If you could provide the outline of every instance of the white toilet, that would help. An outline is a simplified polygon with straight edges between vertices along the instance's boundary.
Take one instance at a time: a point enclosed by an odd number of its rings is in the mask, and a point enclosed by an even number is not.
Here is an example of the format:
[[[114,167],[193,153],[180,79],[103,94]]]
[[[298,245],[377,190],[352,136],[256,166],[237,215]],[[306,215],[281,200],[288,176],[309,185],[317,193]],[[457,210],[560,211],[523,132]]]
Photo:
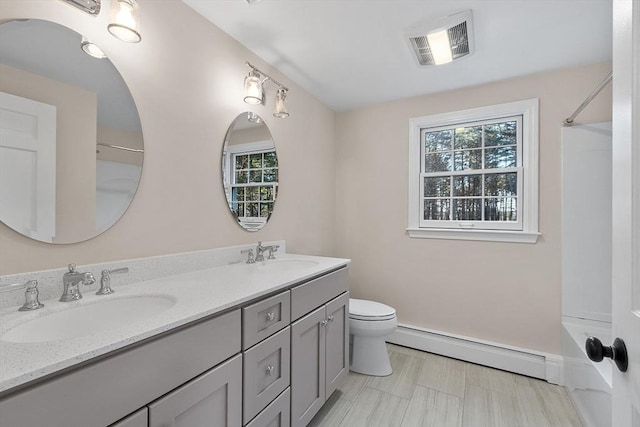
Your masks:
[[[378,376],[386,376],[391,374],[392,370],[384,338],[394,332],[397,326],[396,310],[384,304],[372,301],[357,299],[349,299],[350,352],[350,369],[355,372],[367,375]]]

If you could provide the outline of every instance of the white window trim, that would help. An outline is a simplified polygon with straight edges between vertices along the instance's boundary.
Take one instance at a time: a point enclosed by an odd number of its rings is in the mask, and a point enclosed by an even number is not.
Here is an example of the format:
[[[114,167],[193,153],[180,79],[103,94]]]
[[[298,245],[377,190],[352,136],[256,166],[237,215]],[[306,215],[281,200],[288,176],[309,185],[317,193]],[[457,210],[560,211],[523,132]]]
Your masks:
[[[409,140],[408,223],[407,229],[409,237],[463,240],[473,240],[526,243],[536,243],[539,234],[538,229],[538,119],[539,99],[530,99],[515,102],[413,118],[409,122]],[[420,228],[420,218],[423,213],[420,204],[420,175],[421,159],[420,152],[421,130],[426,128],[458,124],[468,122],[487,120],[516,115],[522,115],[522,149],[523,187],[522,202],[522,230],[494,230],[435,228]]]

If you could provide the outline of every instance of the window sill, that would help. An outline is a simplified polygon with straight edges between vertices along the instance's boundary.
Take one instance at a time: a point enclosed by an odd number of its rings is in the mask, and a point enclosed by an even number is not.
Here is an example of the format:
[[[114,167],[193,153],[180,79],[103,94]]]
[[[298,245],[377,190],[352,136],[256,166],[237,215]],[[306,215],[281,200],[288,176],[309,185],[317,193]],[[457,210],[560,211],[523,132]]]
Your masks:
[[[432,228],[428,229],[420,228],[407,228],[408,233],[410,238],[425,238],[436,239],[459,240],[488,241],[501,242],[522,243],[535,244],[541,233],[535,232],[529,232],[506,230],[479,230],[457,229],[438,229]]]

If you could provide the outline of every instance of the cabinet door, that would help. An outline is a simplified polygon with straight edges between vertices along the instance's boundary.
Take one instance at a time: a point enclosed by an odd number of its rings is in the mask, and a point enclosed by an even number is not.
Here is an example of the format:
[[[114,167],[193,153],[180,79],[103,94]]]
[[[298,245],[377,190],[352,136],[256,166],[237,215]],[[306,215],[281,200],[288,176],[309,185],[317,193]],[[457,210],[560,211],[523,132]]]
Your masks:
[[[242,405],[241,381],[242,375],[242,356],[238,355],[232,359],[205,373],[149,405],[149,427],[214,427],[231,426],[238,427],[242,425],[241,409]]]
[[[307,425],[325,402],[325,329],[326,311],[324,305],[292,324],[291,335],[292,342],[291,347],[291,427],[303,426]]]
[[[347,376],[349,371],[349,320],[348,316],[349,292],[345,292],[340,296],[327,303],[326,308],[327,315],[326,334],[326,399],[339,387]]]
[[[115,423],[109,427],[148,427],[148,410],[146,406],[138,411]]]

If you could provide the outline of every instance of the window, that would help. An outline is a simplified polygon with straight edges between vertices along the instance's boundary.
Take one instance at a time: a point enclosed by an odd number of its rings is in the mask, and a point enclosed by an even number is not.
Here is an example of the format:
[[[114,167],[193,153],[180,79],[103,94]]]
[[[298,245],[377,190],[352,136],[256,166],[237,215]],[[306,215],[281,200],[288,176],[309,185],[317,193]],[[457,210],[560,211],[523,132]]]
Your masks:
[[[272,140],[230,145],[223,150],[223,179],[225,191],[231,212],[242,222],[244,229],[253,230],[260,229],[266,222],[273,211],[278,189],[278,161]]]
[[[538,235],[537,222],[538,194],[537,190],[538,170],[537,114],[538,100],[531,100],[410,119],[409,217],[408,234],[413,237],[505,241],[535,243]]]
[[[276,184],[278,180],[278,170],[277,159],[275,150],[270,150],[232,155],[233,175],[231,190],[231,209],[238,218],[255,222],[264,222],[272,214],[277,189]]]

